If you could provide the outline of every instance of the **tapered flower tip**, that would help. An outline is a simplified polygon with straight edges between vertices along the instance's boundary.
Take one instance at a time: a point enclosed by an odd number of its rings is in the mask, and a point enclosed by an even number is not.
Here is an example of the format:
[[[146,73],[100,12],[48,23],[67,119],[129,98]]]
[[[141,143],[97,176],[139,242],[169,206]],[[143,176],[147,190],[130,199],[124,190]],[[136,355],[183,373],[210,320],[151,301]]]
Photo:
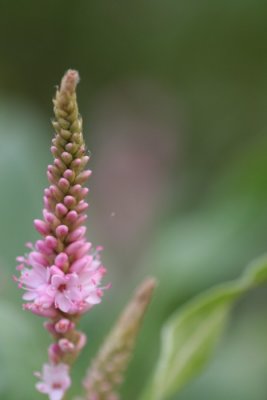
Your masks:
[[[66,72],[62,79],[60,89],[61,92],[74,92],[78,83],[80,79],[78,71],[70,69],[66,71]]]
[[[146,304],[148,303],[156,286],[157,286],[157,281],[156,279],[152,277],[148,277],[138,288],[135,293],[135,298],[137,303]]]

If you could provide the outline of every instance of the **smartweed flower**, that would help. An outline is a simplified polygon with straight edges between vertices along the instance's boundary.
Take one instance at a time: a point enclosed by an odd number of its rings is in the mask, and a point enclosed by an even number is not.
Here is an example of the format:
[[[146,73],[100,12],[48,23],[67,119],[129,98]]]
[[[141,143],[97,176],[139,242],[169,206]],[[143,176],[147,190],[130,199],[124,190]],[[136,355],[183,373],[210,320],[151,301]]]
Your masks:
[[[48,166],[47,174],[50,185],[44,192],[44,201],[43,218],[34,221],[35,228],[42,237],[33,244],[28,244],[29,251],[24,257],[18,257],[20,276],[16,279],[19,287],[23,289],[24,309],[49,319],[45,324],[46,329],[52,334],[55,340],[48,350],[49,358],[49,364],[44,365],[42,373],[36,373],[41,380],[36,386],[39,391],[48,395],[51,400],[61,400],[70,385],[69,368],[86,342],[86,338],[84,334],[76,330],[76,324],[80,316],[101,301],[104,289],[101,285],[101,281],[106,271],[101,262],[100,255],[101,247],[93,249],[91,243],[87,241],[85,223],[88,204],[85,199],[89,189],[83,186],[92,172],[85,169],[89,157],[87,153],[82,132],[82,121],[79,115],[76,98],[76,87],[79,80],[78,72],[69,69],[63,78],[54,100],[54,107],[55,119],[53,123],[55,134],[52,144],[51,151],[54,157],[54,163]]]

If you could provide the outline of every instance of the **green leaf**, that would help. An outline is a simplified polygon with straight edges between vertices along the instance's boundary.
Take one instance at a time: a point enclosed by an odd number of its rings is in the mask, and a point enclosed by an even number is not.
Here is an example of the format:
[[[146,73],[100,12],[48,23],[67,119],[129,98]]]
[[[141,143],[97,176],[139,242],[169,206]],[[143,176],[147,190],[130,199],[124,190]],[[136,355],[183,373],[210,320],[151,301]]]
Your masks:
[[[243,279],[247,284],[248,288],[256,287],[267,282],[267,256],[265,253],[264,255],[258,258],[249,264],[249,265],[245,270],[243,275]]]
[[[237,299],[248,290],[261,284],[267,282],[267,256],[264,256],[254,262],[247,268],[242,276],[238,280],[217,286],[205,292],[186,304],[167,321],[162,328],[160,357],[153,376],[148,387],[141,398],[143,400],[160,400],[165,399],[176,393],[202,370],[210,358],[217,342],[224,328],[232,306]]]

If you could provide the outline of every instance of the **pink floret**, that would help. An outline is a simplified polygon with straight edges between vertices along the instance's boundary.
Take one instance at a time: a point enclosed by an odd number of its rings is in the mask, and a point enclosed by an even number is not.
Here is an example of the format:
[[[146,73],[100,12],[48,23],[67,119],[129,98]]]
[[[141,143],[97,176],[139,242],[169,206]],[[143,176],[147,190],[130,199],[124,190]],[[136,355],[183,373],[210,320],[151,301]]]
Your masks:
[[[36,385],[37,390],[43,394],[47,394],[50,400],[60,400],[63,398],[64,394],[71,384],[71,380],[69,376],[69,367],[65,364],[61,363],[56,365],[45,364],[43,367],[42,373],[38,373],[34,374],[41,380]]]

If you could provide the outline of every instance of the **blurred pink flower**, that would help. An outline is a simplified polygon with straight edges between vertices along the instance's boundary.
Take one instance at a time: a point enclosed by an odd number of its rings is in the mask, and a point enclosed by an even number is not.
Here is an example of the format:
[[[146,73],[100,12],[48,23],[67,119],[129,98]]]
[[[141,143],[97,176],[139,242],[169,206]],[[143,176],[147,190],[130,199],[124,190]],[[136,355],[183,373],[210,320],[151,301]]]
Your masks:
[[[69,367],[65,364],[59,363],[61,364],[53,365],[45,364],[43,367],[42,373],[35,373],[36,376],[42,380],[36,384],[37,390],[42,393],[48,395],[50,400],[60,400],[63,398],[65,391],[69,388],[71,384],[71,380],[69,376]]]

